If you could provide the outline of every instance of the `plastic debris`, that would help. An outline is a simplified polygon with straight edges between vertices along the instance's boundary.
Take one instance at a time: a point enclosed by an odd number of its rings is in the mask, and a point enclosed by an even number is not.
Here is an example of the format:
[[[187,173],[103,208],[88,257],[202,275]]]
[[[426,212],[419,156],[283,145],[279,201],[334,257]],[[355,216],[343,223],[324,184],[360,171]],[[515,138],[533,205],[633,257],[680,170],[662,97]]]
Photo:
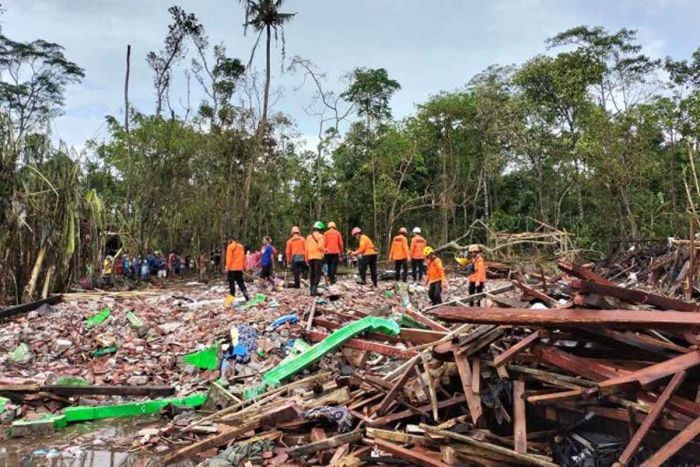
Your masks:
[[[89,330],[94,327],[98,326],[105,322],[109,317],[111,313],[109,308],[105,307],[105,308],[95,315],[89,318],[86,323],[86,329]]]
[[[288,323],[294,325],[298,323],[299,319],[297,315],[290,314],[280,317],[276,319],[268,326],[267,331],[273,331],[279,327],[284,325]]]
[[[217,343],[203,350],[187,354],[182,357],[183,362],[194,366],[201,369],[210,370],[216,370],[219,366],[219,344]]]
[[[24,364],[29,362],[33,358],[30,347],[24,342],[18,345],[9,355],[10,361],[17,364]]]

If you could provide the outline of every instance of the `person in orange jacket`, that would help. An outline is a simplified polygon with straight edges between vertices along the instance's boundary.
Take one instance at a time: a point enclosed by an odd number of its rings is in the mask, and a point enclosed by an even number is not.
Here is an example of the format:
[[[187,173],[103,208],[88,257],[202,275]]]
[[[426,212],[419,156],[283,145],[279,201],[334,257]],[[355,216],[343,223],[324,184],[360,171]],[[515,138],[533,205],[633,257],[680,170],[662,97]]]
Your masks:
[[[414,227],[412,231],[413,236],[410,245],[410,253],[413,281],[422,281],[425,270],[425,256],[422,252],[427,245],[427,241],[422,236],[420,227]]]
[[[244,279],[243,272],[245,268],[245,262],[246,258],[244,245],[234,240],[230,235],[226,237],[227,242],[225,264],[229,286],[230,295],[235,298],[235,285],[237,284],[246,300],[250,300],[247,291]]]
[[[294,288],[300,288],[301,283],[300,282],[301,274],[306,270],[306,241],[301,235],[299,227],[295,226],[291,230],[291,235],[286,244],[286,262],[292,270],[294,279]]]
[[[486,267],[485,260],[480,251],[480,247],[475,244],[469,246],[468,250],[473,264],[473,271],[469,277],[469,294],[472,295],[483,292],[486,280]],[[477,306],[481,306],[481,298],[476,301]],[[475,299],[470,300],[470,306],[474,306]]]
[[[428,246],[424,248],[423,253],[427,258],[428,267],[427,265],[426,283],[428,284],[429,288],[428,294],[433,306],[442,303],[442,290],[447,288],[447,281],[442,261],[435,253],[432,247]]]
[[[318,221],[314,224],[312,233],[306,239],[306,262],[309,266],[310,270],[310,275],[309,279],[310,285],[310,296],[319,295],[318,288],[322,275],[323,260],[325,252],[325,242],[323,234],[320,232],[325,228],[323,222]]]
[[[324,259],[328,269],[328,277],[330,284],[335,284],[337,280],[336,277],[338,264],[342,259],[342,253],[344,250],[344,244],[342,234],[337,229],[335,222],[332,221],[327,224],[328,228],[324,234],[325,248],[325,255]]]
[[[360,284],[365,285],[367,268],[369,267],[372,282],[374,287],[377,287],[377,259],[378,253],[372,241],[367,235],[363,234],[361,229],[358,226],[352,229],[351,234],[359,241],[359,245],[357,249],[351,252],[352,256],[359,256],[359,266]]]
[[[399,228],[399,234],[393,239],[389,255],[389,260],[394,261],[395,267],[395,280],[399,281],[400,278],[403,282],[407,282],[408,270],[408,261],[410,257],[409,245],[407,238],[408,230],[404,227]]]

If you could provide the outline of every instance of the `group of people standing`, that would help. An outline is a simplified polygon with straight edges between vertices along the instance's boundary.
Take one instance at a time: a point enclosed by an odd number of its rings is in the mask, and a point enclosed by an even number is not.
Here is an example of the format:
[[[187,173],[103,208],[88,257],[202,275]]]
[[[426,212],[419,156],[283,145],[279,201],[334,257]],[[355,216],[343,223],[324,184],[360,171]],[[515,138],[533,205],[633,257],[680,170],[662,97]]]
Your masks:
[[[287,240],[284,257],[286,264],[292,271],[295,288],[301,288],[301,277],[308,272],[310,295],[319,295],[318,289],[325,270],[329,284],[336,284],[338,264],[344,260],[345,245],[343,236],[333,221],[326,226],[322,221],[314,222],[311,232],[304,238],[298,225],[291,228],[291,237]],[[402,227],[392,241],[388,259],[394,262],[395,280],[407,281],[410,262],[413,281],[425,281],[429,288],[429,296],[432,304],[442,303],[442,292],[448,285],[442,261],[423,236],[420,227],[414,227],[409,243],[407,228]],[[347,251],[350,258],[357,259],[359,272],[359,284],[367,284],[368,270],[373,287],[377,285],[377,261],[379,253],[372,239],[356,226],[350,233],[359,242],[356,249]],[[225,259],[230,293],[234,297],[237,285],[245,299],[249,299],[243,272],[246,268],[246,247],[228,235]],[[485,262],[476,244],[469,247],[470,261],[464,267],[468,270],[470,281],[469,290],[470,294],[482,292],[486,279]],[[260,255],[261,278],[274,284],[273,279],[273,268],[276,251],[269,237],[264,237]]]

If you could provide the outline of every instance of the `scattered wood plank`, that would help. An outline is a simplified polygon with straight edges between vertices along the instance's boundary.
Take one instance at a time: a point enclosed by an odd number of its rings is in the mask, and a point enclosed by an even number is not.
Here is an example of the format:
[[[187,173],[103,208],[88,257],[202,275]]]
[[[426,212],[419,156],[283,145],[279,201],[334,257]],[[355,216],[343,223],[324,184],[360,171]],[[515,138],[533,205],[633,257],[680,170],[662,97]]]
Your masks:
[[[0,319],[3,319],[22,314],[35,310],[45,304],[50,305],[54,305],[60,303],[63,299],[63,294],[57,294],[41,300],[29,303],[21,304],[10,307],[0,310]]]
[[[444,463],[440,460],[428,456],[420,453],[415,450],[410,450],[382,439],[375,439],[374,443],[376,447],[397,457],[405,460],[409,462],[413,465],[417,465],[423,467],[448,467],[448,464]]]
[[[493,452],[509,459],[513,463],[524,465],[532,465],[546,467],[556,467],[556,465],[543,456],[538,456],[527,454],[519,453],[504,447],[493,444],[475,440],[466,436],[448,431],[436,429],[428,425],[420,424],[419,426],[430,433],[448,438],[479,448],[485,453]]]
[[[94,385],[84,386],[62,385],[45,385],[40,387],[41,391],[50,392],[54,394],[65,396],[98,395],[110,396],[119,395],[126,395],[156,397],[172,396],[175,392],[175,388],[170,386],[159,386],[147,385],[143,386],[115,385]]]
[[[513,381],[513,424],[514,450],[518,453],[527,453],[527,440],[526,417],[525,401],[524,397],[525,389],[525,384],[522,378],[517,380]]]
[[[236,438],[254,430],[261,426],[259,419],[245,424],[237,428],[232,428],[214,436],[192,444],[183,448],[165,455],[162,460],[164,465],[170,464],[182,459],[193,456],[198,453],[214,447],[225,445]]]
[[[342,345],[354,349],[376,352],[388,356],[403,358],[408,359],[415,357],[418,353],[411,349],[401,349],[394,346],[387,345],[361,339],[350,339]],[[313,342],[320,342],[331,334],[316,331],[305,332],[306,337]]]
[[[445,333],[450,331],[450,329],[431,319],[422,313],[409,306],[404,308],[404,313],[412,318],[416,321],[428,327],[428,328],[436,331],[445,332]]]
[[[540,331],[535,331],[509,348],[509,349],[497,356],[494,360],[494,364],[497,368],[509,362],[513,358],[520,352],[526,349],[533,344],[539,339],[540,335]]]
[[[700,417],[696,419],[661,448],[642,464],[640,465],[643,467],[656,467],[660,466],[674,455],[687,444],[700,434]]]
[[[541,301],[547,305],[553,308],[558,306],[559,304],[557,300],[544,293],[529,286],[519,281],[514,280],[513,284],[520,289],[527,295]]]
[[[572,263],[560,262],[558,264],[559,269],[569,275],[593,282],[598,284],[607,285],[615,285],[615,283],[603,277],[584,266],[576,265]]]
[[[562,401],[581,398],[586,392],[582,389],[576,389],[572,390],[553,393],[533,395],[527,397],[527,402],[533,405],[548,404],[557,403]]]
[[[580,281],[578,289],[583,293],[590,293],[603,295],[617,298],[628,302],[642,304],[648,304],[666,310],[674,310],[679,311],[694,312],[698,311],[698,305],[652,293],[639,290],[623,288],[615,285],[606,285],[588,281]]]
[[[399,393],[401,391],[411,375],[416,364],[417,364],[420,357],[416,356],[411,359],[403,374],[401,376],[391,388],[379,405],[376,413],[381,416],[386,410]]]
[[[467,358],[455,350],[454,355],[455,362],[458,370],[468,408],[471,416],[472,422],[476,425],[482,414],[481,398],[475,395],[472,389],[472,375]]]
[[[664,390],[650,412],[634,434],[629,443],[619,458],[619,462],[624,466],[628,465],[644,438],[660,416],[666,404],[672,395],[682,382],[686,375],[686,371],[676,373]]]
[[[631,328],[665,327],[676,328],[680,326],[700,326],[700,313],[676,311],[645,311],[611,310],[559,309],[554,312],[550,310],[487,308],[455,307],[443,307],[435,310],[435,314],[444,319],[469,323],[525,325],[561,327],[573,327],[581,325],[594,326],[619,326]]]
[[[472,391],[477,397],[480,393],[481,369],[481,361],[478,357],[472,359]]]
[[[608,379],[599,383],[598,386],[602,393],[609,393],[614,391],[621,386],[633,383],[637,383],[644,386],[648,385],[668,376],[694,367],[700,364],[700,351],[694,351],[647,367],[637,371],[631,372],[625,375]]]
[[[405,410],[400,412],[396,412],[374,420],[370,425],[372,427],[388,426],[396,422],[416,415],[413,410]],[[465,397],[462,395],[458,395],[442,401],[438,402],[438,409],[444,409],[458,404],[465,401]],[[430,404],[426,404],[416,408],[420,411],[427,412],[432,408]]]
[[[342,434],[320,441],[289,449],[286,453],[291,457],[296,458],[322,450],[339,447],[347,443],[353,443],[362,439],[363,435],[362,431],[358,430]]]

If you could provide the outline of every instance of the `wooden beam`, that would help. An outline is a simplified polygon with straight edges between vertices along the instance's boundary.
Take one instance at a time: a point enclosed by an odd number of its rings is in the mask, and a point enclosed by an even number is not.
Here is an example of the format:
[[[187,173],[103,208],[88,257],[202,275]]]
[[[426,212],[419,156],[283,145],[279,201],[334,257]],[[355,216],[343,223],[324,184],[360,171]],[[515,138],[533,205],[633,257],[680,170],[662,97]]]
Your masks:
[[[509,362],[513,358],[520,352],[526,349],[534,343],[540,336],[540,331],[535,331],[523,339],[518,342],[502,353],[497,356],[494,360],[494,366],[499,367]]]
[[[480,357],[472,358],[472,391],[477,397],[480,393],[481,369],[480,370],[481,362]]]
[[[377,411],[376,411],[379,416],[383,415],[386,410],[402,389],[403,389],[420,357],[416,356],[411,359],[403,374],[401,376],[391,388],[379,405]]]
[[[428,432],[435,435],[441,436],[479,448],[483,451],[486,457],[490,452],[507,458],[513,463],[523,465],[530,465],[546,467],[556,467],[556,464],[552,463],[549,459],[542,456],[537,456],[530,454],[519,453],[513,450],[504,447],[489,443],[475,440],[466,436],[448,431],[436,429],[428,425],[420,424],[419,426]]]
[[[614,297],[628,302],[642,304],[648,304],[666,310],[674,310],[679,311],[694,312],[698,311],[698,305],[695,303],[691,303],[639,290],[632,289],[628,289],[613,285],[598,284],[590,281],[581,281],[579,289],[583,293],[591,293]]]
[[[410,450],[382,439],[375,439],[374,443],[376,447],[397,457],[411,463],[411,465],[415,465],[423,467],[448,467],[448,464],[442,462],[441,460],[430,457],[415,450]]]
[[[662,413],[665,406],[671,396],[684,380],[687,372],[684,371],[676,373],[664,390],[650,412],[646,417],[635,433],[619,458],[619,462],[624,466],[628,465],[646,435]]]
[[[294,458],[299,457],[316,452],[320,450],[339,447],[347,443],[353,443],[363,438],[363,431],[356,430],[351,432],[342,434],[320,441],[289,449],[287,452],[289,456]]]
[[[54,295],[45,299],[29,303],[22,304],[10,307],[0,310],[0,319],[8,318],[14,316],[30,312],[37,309],[45,304],[50,305],[54,305],[60,303],[63,299],[63,295],[59,294],[60,295]]]
[[[413,308],[409,306],[404,308],[403,312],[418,322],[424,325],[433,330],[448,333],[450,329],[433,320],[429,318],[425,315],[413,309]]]
[[[608,393],[612,392],[620,386],[635,383],[645,386],[657,381],[668,376],[694,367],[700,364],[700,351],[695,351],[679,356],[624,375],[608,379],[599,383],[598,386],[602,393]]]
[[[661,465],[674,455],[687,444],[700,434],[700,417],[697,418],[683,430],[680,432],[653,455],[642,464],[641,467],[656,467]]]
[[[610,310],[558,309],[555,314],[550,310],[520,309],[488,308],[454,307],[437,308],[434,313],[440,317],[448,320],[482,324],[501,324],[562,327],[575,327],[580,325],[595,326],[604,326],[632,328],[667,327],[675,328],[689,326],[700,326],[700,313],[694,312],[672,311],[646,311]]]
[[[462,385],[464,394],[471,417],[473,423],[476,425],[482,414],[481,398],[475,395],[472,389],[472,374],[467,357],[457,351],[454,351],[454,357]]]
[[[615,283],[608,280],[584,266],[576,265],[572,263],[560,262],[559,261],[558,266],[559,269],[569,275],[600,284],[605,285],[615,285]]]
[[[396,422],[416,415],[413,410],[405,410],[405,411],[393,413],[389,415],[376,419],[369,425],[372,427],[378,427],[390,425]],[[464,395],[460,395],[438,402],[438,408],[442,409],[453,406],[465,401]],[[420,411],[426,412],[432,409],[430,403],[416,408]]]
[[[174,452],[167,454],[162,460],[164,465],[172,463],[184,458],[192,456],[208,449],[224,445],[238,437],[246,433],[254,430],[260,427],[260,419],[242,425],[242,426],[228,430],[214,436],[192,444]]]
[[[525,294],[534,298],[542,301],[546,304],[551,307],[556,307],[559,305],[558,301],[548,295],[529,286],[519,281],[513,281],[514,285],[522,290]]]
[[[576,389],[568,391],[563,391],[554,393],[540,394],[527,397],[527,402],[534,405],[545,404],[557,403],[565,400],[578,399],[584,395],[585,391],[582,389]]]
[[[527,447],[526,411],[524,395],[525,389],[525,382],[521,379],[513,381],[513,424],[514,450],[518,453],[527,453]]]

